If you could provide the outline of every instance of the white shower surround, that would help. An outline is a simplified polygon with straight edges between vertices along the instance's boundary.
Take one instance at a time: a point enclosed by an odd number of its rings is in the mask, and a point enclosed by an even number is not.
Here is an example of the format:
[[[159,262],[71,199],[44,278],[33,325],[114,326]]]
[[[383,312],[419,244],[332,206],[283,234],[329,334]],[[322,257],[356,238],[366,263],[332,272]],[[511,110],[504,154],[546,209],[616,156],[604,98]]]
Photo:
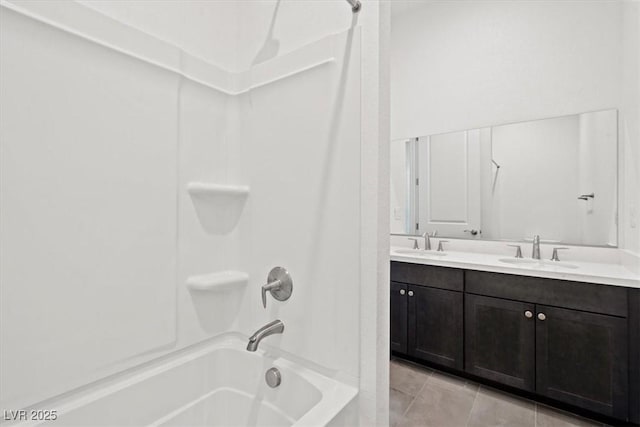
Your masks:
[[[352,309],[357,301],[381,298],[384,303],[388,268],[384,248],[360,254],[360,248],[387,234],[375,212],[362,210],[376,201],[372,198],[362,202],[352,196],[365,189],[378,193],[374,176],[383,172],[385,160],[380,161],[385,121],[378,122],[378,115],[384,108],[374,88],[361,95],[367,106],[360,115],[354,108],[360,108],[360,84],[345,83],[340,113],[332,117],[331,89],[341,82],[330,74],[343,64],[330,65],[336,57],[341,61],[347,37],[359,54],[359,29],[320,40],[312,46],[255,68],[268,71],[261,77],[241,78],[189,55],[175,47],[72,2],[26,2],[2,0],[2,18],[27,20],[41,32],[29,37],[58,35],[89,50],[104,48],[122,54],[119,60],[136,62],[141,68],[158,70],[174,93],[179,119],[174,128],[180,142],[175,153],[168,143],[167,159],[178,157],[175,223],[178,243],[175,259],[168,253],[167,268],[174,268],[176,292],[166,294],[166,303],[171,307],[164,335],[133,354],[108,355],[95,366],[74,363],[74,358],[88,355],[71,351],[68,361],[53,357],[41,366],[45,375],[25,380],[19,393],[11,394],[16,378],[3,378],[3,408],[14,408],[32,404],[231,329],[248,333],[276,315],[293,325],[286,336],[273,338],[274,343],[304,358],[308,358],[333,371],[340,380],[361,386],[366,400],[359,409],[365,419],[386,418],[386,369],[377,343],[384,343],[385,305],[364,314]],[[314,229],[299,218],[310,218],[303,211],[287,214],[276,208],[264,215],[275,204],[262,189],[278,187],[291,200],[304,193],[286,180],[272,178],[269,162],[281,160],[278,151],[304,159],[319,159],[328,149],[312,137],[318,133],[333,136],[335,143],[332,175],[298,161],[291,170],[294,175],[307,174],[305,190],[309,193],[309,185],[327,189],[329,204],[315,207],[312,199],[297,201],[296,206],[308,206],[311,212],[324,209],[316,237],[300,235],[298,229]],[[249,289],[256,289],[274,262],[291,269],[297,287],[298,305],[290,303],[261,312],[258,293],[245,290],[228,293],[226,300],[206,293],[195,295],[184,286],[187,277],[234,270],[249,273]],[[184,187],[192,180],[227,185],[251,185],[251,194],[237,228],[225,236],[206,236],[198,222]],[[372,7],[363,17],[368,38],[364,60],[375,68],[362,74],[364,81],[380,83],[382,69],[377,62],[384,43],[378,37],[378,24],[386,12]],[[302,122],[283,138],[283,145],[261,149],[255,138],[266,131],[281,131],[291,111],[313,120]],[[23,337],[2,335],[3,348],[15,348],[37,321],[19,312],[3,310],[3,325],[22,321]],[[287,73],[275,92],[269,92],[269,66],[282,65],[270,74],[279,76],[292,59],[302,73]],[[316,249],[315,258],[282,259],[282,253],[299,244]],[[344,279],[333,283],[312,265],[334,265],[333,273],[342,270]],[[337,54],[309,62],[316,50],[326,49],[327,40],[332,40],[329,49]],[[54,302],[64,301],[66,289],[49,284]],[[299,97],[321,101],[304,112],[295,102]],[[359,133],[375,142],[359,157]],[[331,132],[314,126],[324,119],[338,125]],[[241,127],[245,114],[253,114],[255,127],[248,129]],[[360,334],[359,323],[361,317],[377,325]],[[154,119],[172,126],[171,109]],[[25,368],[39,362],[37,352],[23,359]],[[358,276],[364,272],[382,280],[368,283]],[[360,77],[360,68],[353,65],[347,81]],[[240,164],[252,152],[252,161],[242,169],[227,166]],[[362,361],[354,346],[370,352]],[[61,362],[75,370],[57,370],[55,364]],[[75,310],[72,305],[56,307],[63,313]],[[279,113],[268,99],[277,95]],[[316,296],[305,301],[305,294],[314,288]],[[61,335],[58,349],[70,343]],[[357,230],[378,231],[364,237]],[[3,356],[3,373],[11,361]],[[9,290],[3,277],[3,296]],[[330,231],[321,228],[340,223]],[[157,141],[146,141],[150,150]],[[59,377],[80,372],[78,377]],[[245,92],[252,86],[263,89]],[[363,175],[372,181],[361,183]],[[384,187],[378,197],[384,201]],[[369,122],[361,126],[359,117]],[[264,228],[265,217],[272,218]],[[64,31],[50,29],[59,25]],[[19,15],[8,9],[20,9]],[[297,135],[311,135],[301,140]],[[254,145],[242,144],[249,139]]]

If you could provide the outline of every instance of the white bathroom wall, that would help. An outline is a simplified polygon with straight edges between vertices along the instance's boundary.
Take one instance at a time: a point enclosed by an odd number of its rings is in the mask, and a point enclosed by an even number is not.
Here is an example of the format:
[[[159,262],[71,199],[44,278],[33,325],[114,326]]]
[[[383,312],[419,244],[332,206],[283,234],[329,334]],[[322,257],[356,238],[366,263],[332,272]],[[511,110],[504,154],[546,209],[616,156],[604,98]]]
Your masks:
[[[626,0],[623,4],[622,17],[622,56],[620,85],[619,140],[620,155],[619,160],[621,185],[619,190],[620,196],[620,235],[621,247],[640,255],[640,3]]]
[[[354,18],[345,2],[281,1],[273,34],[279,38],[278,58],[263,53],[258,65],[240,76],[229,71],[246,69],[260,52],[276,2],[82,2],[29,3],[16,0],[2,5],[2,234],[2,408],[26,406],[212,336],[231,331],[248,334],[276,316],[285,321],[285,334],[265,341],[299,355],[341,379],[361,385],[360,415],[367,420],[387,420],[388,306],[388,190],[386,182],[388,132],[385,73],[381,58],[385,45],[378,29],[388,24],[388,9],[376,4]],[[191,182],[250,185],[250,194],[236,228],[227,234],[210,233],[203,227],[186,185]],[[238,269],[251,275],[246,289],[218,294],[189,291],[184,284],[188,276]],[[277,264],[289,268],[294,280],[294,296],[284,304],[270,298],[265,312],[258,299],[268,271]],[[62,158],[84,164],[58,179],[60,168],[43,156],[37,175],[14,168],[38,154],[44,135]],[[62,194],[61,214],[32,219],[42,223],[24,243],[24,215],[51,198],[53,203]],[[111,261],[119,250],[121,263],[107,265],[123,277],[106,276],[110,287],[100,296],[114,302],[106,311],[94,297],[102,282],[98,263]],[[90,152],[110,147],[120,158],[102,167],[88,162]],[[292,75],[239,96],[230,94],[239,84]],[[25,8],[31,16],[45,15],[48,22],[62,22],[65,32],[11,10]],[[78,248],[65,246],[69,236],[85,237],[94,228],[101,231]],[[59,220],[76,212],[82,227],[60,227]],[[60,181],[58,186],[37,188],[30,184],[36,178]],[[81,266],[90,272],[69,283],[61,283]],[[24,132],[24,123],[51,123],[50,127],[31,126],[34,136]],[[19,310],[14,301],[30,301],[34,311]],[[21,259],[14,269],[4,269],[9,256]],[[85,325],[73,336],[68,318]],[[100,248],[102,238],[110,242],[101,253],[86,249]],[[54,313],[47,323],[33,313]],[[21,359],[23,369],[4,377]],[[37,265],[51,265],[35,277]],[[43,249],[39,258],[30,255],[35,247]],[[376,309],[359,310],[361,301]],[[85,181],[89,166],[96,176]],[[42,366],[43,353],[54,355]],[[73,184],[71,195],[60,191]],[[46,258],[55,246],[58,256]],[[52,230],[63,237],[47,237]]]
[[[361,275],[360,298],[360,370],[358,403],[361,425],[386,425],[389,419],[389,359],[390,337],[390,295],[389,291],[390,271],[389,255],[390,251],[389,233],[390,225],[388,220],[390,185],[389,179],[390,103],[390,4],[386,2],[370,2],[356,17],[362,25],[363,33],[362,49],[361,150],[361,254],[360,267]]]
[[[238,65],[239,21],[238,11],[240,2],[232,0],[198,1],[152,0],[129,0],[125,1],[103,0],[77,0],[77,2],[93,9],[117,21],[128,25],[174,45],[186,52],[229,71],[242,71]]]
[[[440,133],[507,123],[615,108],[619,109],[620,178],[619,245],[636,253],[640,251],[640,227],[638,223],[640,176],[640,108],[639,39],[640,15],[638,2],[625,0],[608,2],[574,1],[501,2],[497,1],[458,2],[452,1],[399,2],[392,19],[391,57],[392,79],[392,139]]]
[[[621,54],[621,24],[622,2],[562,1],[543,1],[526,2],[481,1],[467,2],[446,1],[426,2],[394,15],[391,41],[392,139],[434,134],[617,107]]]
[[[0,43],[1,179],[1,326],[0,357],[2,408],[17,409],[107,375],[145,354],[155,354],[173,345],[176,335],[176,183],[178,77],[174,74],[1,7]]]
[[[407,197],[408,191],[406,157],[407,157],[406,148],[406,140],[398,140],[390,142],[390,215],[391,233],[406,233]]]

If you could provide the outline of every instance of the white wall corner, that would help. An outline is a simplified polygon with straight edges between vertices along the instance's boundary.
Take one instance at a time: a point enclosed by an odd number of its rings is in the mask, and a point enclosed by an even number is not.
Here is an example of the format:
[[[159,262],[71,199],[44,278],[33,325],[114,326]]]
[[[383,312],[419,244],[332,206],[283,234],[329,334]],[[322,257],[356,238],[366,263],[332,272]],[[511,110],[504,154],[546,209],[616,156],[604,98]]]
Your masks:
[[[362,125],[361,142],[362,146],[361,171],[362,176],[361,209],[361,278],[360,321],[361,325],[360,344],[360,425],[388,425],[389,415],[389,260],[389,169],[390,109],[389,86],[390,5],[386,2],[372,2],[365,5],[357,18],[363,29],[362,62]]]

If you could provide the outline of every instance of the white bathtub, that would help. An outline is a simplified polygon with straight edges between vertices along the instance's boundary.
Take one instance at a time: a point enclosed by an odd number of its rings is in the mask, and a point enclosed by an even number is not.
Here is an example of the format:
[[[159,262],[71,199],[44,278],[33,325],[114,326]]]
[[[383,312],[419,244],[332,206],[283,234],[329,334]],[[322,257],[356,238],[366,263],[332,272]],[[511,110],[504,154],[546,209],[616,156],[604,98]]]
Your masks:
[[[213,341],[208,345],[167,358],[102,386],[78,393],[59,402],[49,401],[41,409],[57,409],[58,420],[41,423],[25,423],[19,425],[112,426],[322,426],[336,424],[336,420],[345,417],[340,413],[356,398],[357,389],[285,358],[271,356],[263,350],[252,353],[245,350],[246,340],[232,336]],[[282,381],[279,387],[273,389],[267,386],[264,376],[266,370],[274,366],[281,371]]]

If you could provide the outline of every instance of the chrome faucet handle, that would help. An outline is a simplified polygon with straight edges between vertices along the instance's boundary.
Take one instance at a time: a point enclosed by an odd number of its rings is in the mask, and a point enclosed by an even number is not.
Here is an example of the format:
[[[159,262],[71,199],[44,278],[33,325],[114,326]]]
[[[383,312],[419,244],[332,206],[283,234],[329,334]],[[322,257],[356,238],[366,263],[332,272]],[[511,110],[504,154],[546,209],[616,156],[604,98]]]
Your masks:
[[[511,247],[515,247],[516,249],[515,259],[516,258],[523,258],[521,247],[520,245],[512,244],[508,244],[507,246]]]
[[[413,240],[414,244],[413,242],[413,249],[421,249],[419,248],[418,239],[416,238],[408,238],[408,240]]]
[[[439,240],[438,244],[437,251],[442,252],[444,251],[443,247],[443,243],[447,243],[450,241],[446,240]]]
[[[558,256],[558,250],[567,250],[571,248],[565,247],[554,247],[551,259],[551,261],[560,261],[559,257]]]
[[[268,291],[275,299],[279,301],[284,301],[289,299],[292,293],[293,283],[290,275],[287,270],[281,267],[275,267],[270,272],[267,279],[267,284],[262,287],[262,303],[264,308],[266,308],[266,295]]]

